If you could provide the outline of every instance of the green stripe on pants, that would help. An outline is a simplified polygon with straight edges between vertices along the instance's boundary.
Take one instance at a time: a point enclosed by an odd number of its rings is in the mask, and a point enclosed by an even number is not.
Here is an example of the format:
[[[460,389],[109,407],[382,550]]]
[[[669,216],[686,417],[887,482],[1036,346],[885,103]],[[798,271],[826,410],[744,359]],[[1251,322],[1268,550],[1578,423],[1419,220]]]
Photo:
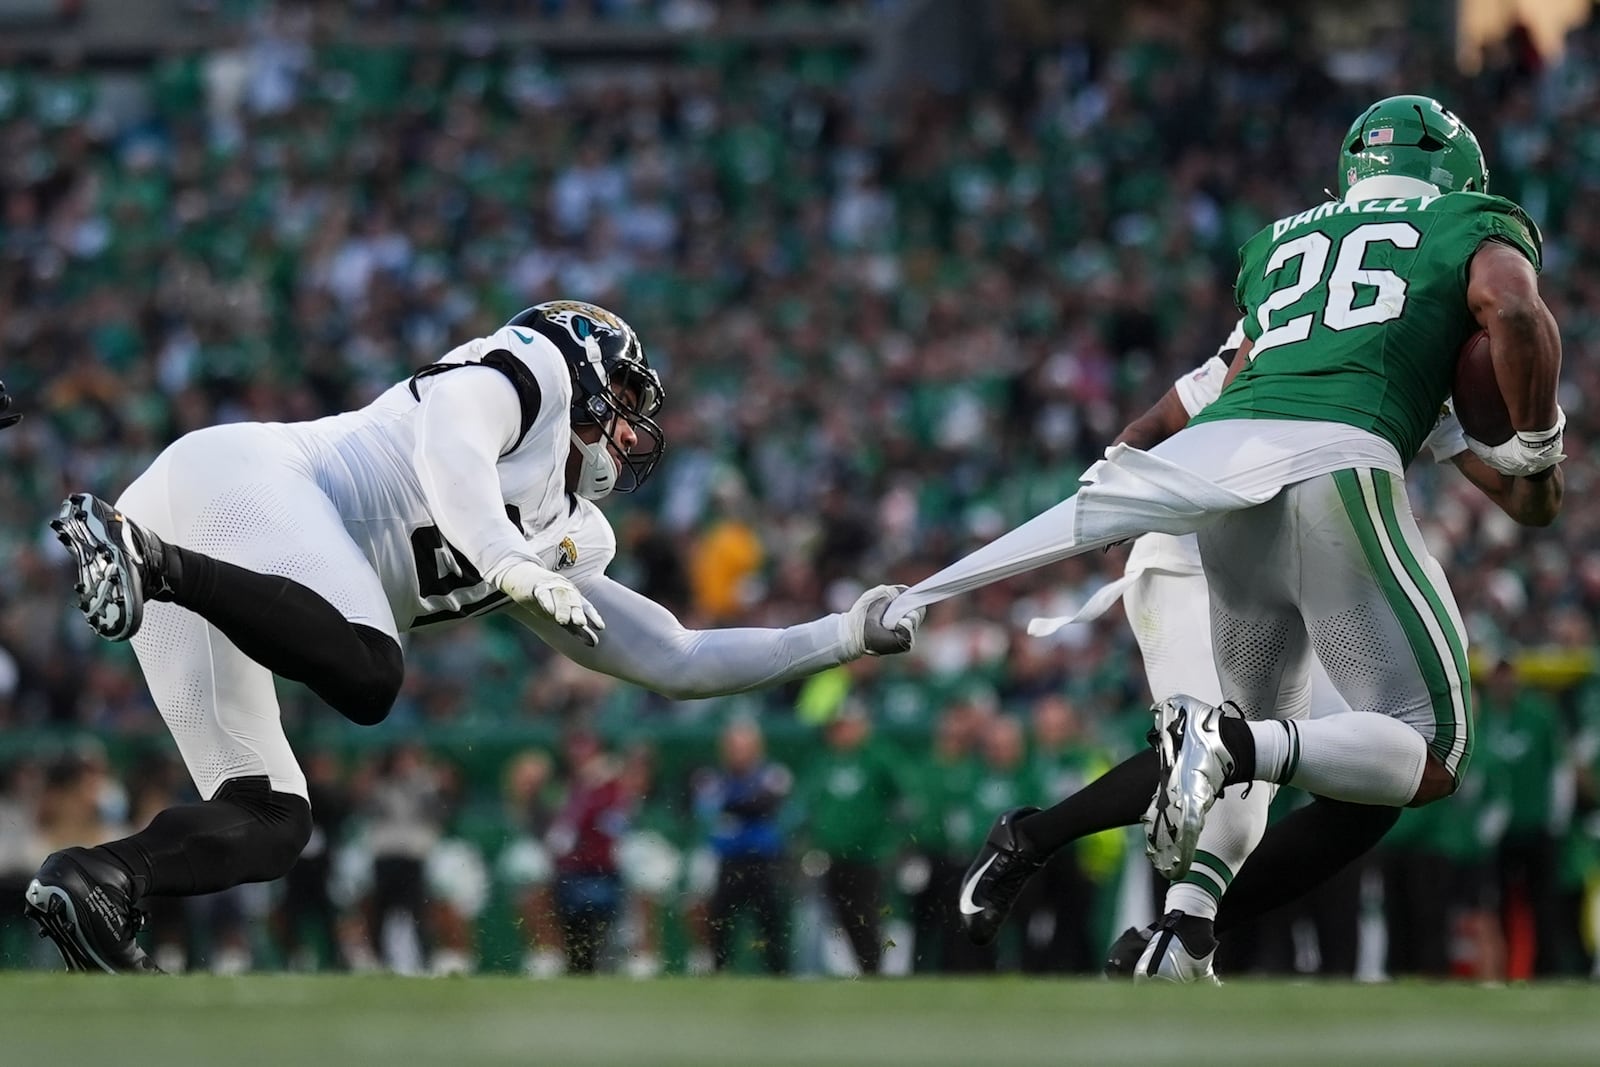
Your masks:
[[[1449,672],[1417,606],[1406,592],[1384,553],[1383,543],[1355,470],[1340,470],[1332,475],[1374,580],[1401,626],[1429,693],[1435,724],[1435,735],[1429,749],[1442,759],[1454,746],[1456,730]]]
[[[1452,745],[1441,751],[1438,736],[1431,748],[1457,779],[1465,770],[1473,748],[1470,677],[1464,641],[1426,571],[1403,535],[1394,502],[1394,485],[1388,472],[1374,469],[1372,476],[1383,521],[1397,555],[1426,600],[1448,646],[1455,670],[1460,707],[1452,703]],[[1452,750],[1457,744],[1462,748],[1458,758]]]

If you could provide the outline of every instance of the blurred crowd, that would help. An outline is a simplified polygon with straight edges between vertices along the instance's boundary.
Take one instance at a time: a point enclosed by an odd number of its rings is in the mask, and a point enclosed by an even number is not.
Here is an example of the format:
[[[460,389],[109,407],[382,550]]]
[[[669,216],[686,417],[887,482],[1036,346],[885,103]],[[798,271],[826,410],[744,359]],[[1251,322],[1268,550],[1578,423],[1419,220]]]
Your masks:
[[[1212,351],[1230,329],[1236,247],[1261,225],[1320,198],[1345,127],[1365,102],[1397,91],[1438,94],[1483,137],[1495,191],[1520,200],[1545,231],[1544,293],[1563,330],[1569,451],[1566,512],[1552,530],[1516,529],[1452,472],[1418,468],[1412,480],[1420,521],[1489,662],[1536,643],[1588,656],[1600,597],[1600,503],[1586,444],[1600,422],[1600,220],[1579,207],[1600,174],[1600,25],[1575,30],[1558,61],[1538,55],[1516,31],[1462,76],[1448,35],[1400,28],[1332,46],[1311,32],[1311,10],[1245,5],[1224,22],[1207,5],[1133,4],[1111,21],[1031,3],[995,4],[996,32],[980,80],[961,95],[907,88],[866,99],[855,90],[861,57],[846,46],[688,37],[670,62],[591,66],[477,34],[459,49],[353,45],[325,26],[330,6],[255,3],[227,46],[161,55],[147,69],[99,71],[65,48],[47,63],[0,55],[0,371],[29,415],[0,445],[0,731],[84,729],[116,742],[163,732],[127,650],[98,644],[68,608],[62,555],[42,524],[69,488],[115,494],[175,435],[222,420],[299,420],[350,408],[532,302],[565,295],[608,305],[633,323],[666,383],[669,457],[646,491],[609,507],[621,542],[613,573],[698,625],[791,623],[848,604],[862,582],[916,579],[1064,496],[1119,428]],[[928,775],[991,796],[1049,797],[978,777],[988,763],[1037,759],[1039,707],[1060,699],[1075,709],[1072,757],[1084,766],[1125,753],[1144,684],[1120,616],[1035,641],[1022,632],[1032,614],[1065,614],[1122,566],[1116,551],[1058,566],[935,608],[906,663],[866,662],[769,695],[680,705],[625,690],[555,660],[514,627],[467,626],[410,643],[406,689],[388,726],[398,737],[576,722],[626,740],[625,724],[695,730],[729,718],[809,733],[865,707],[899,746],[877,825],[896,830],[850,859],[802,842],[801,812],[827,810],[801,763],[743,780],[728,769],[642,791],[648,756],[605,752],[606,784],[590,786],[571,745],[510,764],[525,848],[499,847],[504,818],[469,839],[449,836],[452,813],[482,810],[485,781],[453,775],[436,748],[404,748],[372,765],[325,753],[327,852],[308,884],[240,894],[228,909],[315,914],[338,960],[470,958],[471,921],[519,862],[528,953],[582,969],[624,929],[635,947],[658,935],[633,906],[650,895],[559,845],[661,813],[682,872],[645,848],[654,886],[702,877],[682,935],[713,962],[734,952],[717,918],[749,911],[769,966],[804,954],[781,939],[796,900],[843,911],[848,955],[868,967],[888,914],[963,863],[988,816],[955,833],[907,783]],[[1490,780],[1462,873],[1463,899],[1486,900],[1485,858],[1535,823],[1568,874],[1509,896],[1530,916],[1596,870],[1564,851],[1594,801],[1587,689],[1578,684],[1515,720],[1546,722],[1555,757],[1528,771],[1522,739],[1505,740],[1505,760],[1549,806],[1503,824],[1503,787]],[[167,764],[113,771],[91,756],[59,764],[21,758],[8,777],[7,861],[55,834],[87,841],[77,818],[120,827],[184,779]],[[427,892],[431,858],[453,841],[479,865],[451,892]],[[669,1],[545,5],[552,13],[606,17],[694,8]],[[1108,892],[1109,852],[1061,875],[1059,894]],[[305,693],[284,693],[292,737],[315,734],[328,717]],[[1078,943],[1060,917],[1028,924],[1028,943]],[[938,919],[908,903],[903,916],[926,952]],[[774,833],[707,828],[762,808]],[[949,726],[954,709],[976,703],[983,729]],[[907,827],[923,842],[922,871],[901,853]],[[964,946],[946,945],[930,958],[962,967]],[[1523,882],[1544,851],[1517,852]],[[374,17],[429,5],[371,4]]]
[[[671,755],[626,736],[613,740],[576,726],[551,745],[509,750],[498,766],[499,795],[472,794],[461,761],[409,741],[367,756],[316,749],[305,760],[316,827],[305,853],[286,879],[199,898],[150,900],[149,947],[163,969],[234,973],[251,968],[390,970],[400,973],[520,972],[538,978],[611,971],[636,977],[733,971],[777,974],[1096,973],[1117,930],[1150,921],[1160,907],[1135,830],[1101,833],[1063,851],[1029,884],[1000,940],[982,949],[964,939],[955,914],[960,876],[1000,811],[1074,791],[1129,750],[1142,718],[1129,716],[1124,745],[1102,745],[1073,701],[1049,694],[1012,713],[989,691],[975,688],[942,710],[931,735],[883,736],[862,704],[847,699],[821,725],[767,735],[757,719],[738,717]],[[1218,967],[1229,973],[1508,978],[1588,974],[1593,964],[1585,895],[1596,868],[1598,779],[1571,767],[1550,701],[1517,685],[1507,666],[1482,689],[1481,749],[1452,804],[1408,812],[1381,849],[1304,901],[1226,937]],[[21,890],[44,855],[60,846],[115,837],[186,794],[183,769],[157,748],[119,776],[93,741],[51,755],[11,761],[0,778],[0,967],[53,966],[56,959],[21,916]],[[1600,715],[1585,707],[1590,727],[1576,742],[1592,753],[1600,742]]]

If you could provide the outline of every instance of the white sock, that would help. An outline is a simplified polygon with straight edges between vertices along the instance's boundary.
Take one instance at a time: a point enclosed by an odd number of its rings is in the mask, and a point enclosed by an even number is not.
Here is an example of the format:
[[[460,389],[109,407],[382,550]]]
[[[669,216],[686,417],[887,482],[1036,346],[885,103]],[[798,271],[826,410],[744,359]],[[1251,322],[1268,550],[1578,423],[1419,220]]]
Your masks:
[[[1296,724],[1291,720],[1262,720],[1246,722],[1255,743],[1255,780],[1279,783],[1288,765],[1293,747],[1290,741],[1290,731]]]
[[[1209,881],[1201,881],[1204,875],[1197,874],[1193,866],[1184,881],[1171,884],[1165,896],[1165,911],[1180,911],[1186,915],[1215,920],[1221,899],[1213,893]],[[1200,867],[1200,861],[1196,860],[1195,865]]]
[[[1263,781],[1252,784],[1246,796],[1244,786],[1232,786],[1218,799],[1208,815],[1197,844],[1193,865],[1184,877],[1170,886],[1165,898],[1164,911],[1178,910],[1193,916],[1215,919],[1222,896],[1261,838],[1266,828],[1268,808],[1277,788]]]
[[[1257,744],[1256,779],[1290,784],[1325,797],[1358,803],[1402,807],[1412,800],[1421,782],[1428,749],[1421,735],[1403,722],[1378,713],[1350,711],[1314,720],[1255,722],[1249,724]]]

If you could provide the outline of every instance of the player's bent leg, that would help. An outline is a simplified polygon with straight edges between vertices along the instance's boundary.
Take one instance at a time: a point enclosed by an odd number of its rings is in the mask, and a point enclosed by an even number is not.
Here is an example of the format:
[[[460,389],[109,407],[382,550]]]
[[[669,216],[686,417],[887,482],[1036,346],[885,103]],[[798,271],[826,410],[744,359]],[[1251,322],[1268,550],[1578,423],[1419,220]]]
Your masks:
[[[1399,819],[1400,809],[1392,806],[1364,805],[1314,796],[1312,803],[1296,810],[1267,829],[1223,897],[1215,919],[1215,931],[1218,936],[1284,906],[1316,888],[1375,846]]]
[[[1229,781],[1258,780],[1296,786],[1314,794],[1361,804],[1403,807],[1414,801],[1430,757],[1421,735],[1404,722],[1373,712],[1348,712],[1317,720],[1243,724],[1249,734],[1248,740],[1236,733],[1230,738],[1232,751],[1253,750],[1253,766],[1230,775]]]
[[[1471,726],[1464,639],[1457,612],[1437,566],[1429,569],[1401,484],[1382,470],[1347,470],[1294,485],[1282,493],[1302,559],[1296,568],[1298,608],[1328,674],[1353,711],[1308,722],[1223,723],[1219,735],[1236,765],[1225,781],[1260,780],[1297,785],[1319,795],[1364,804],[1402,806],[1447,795],[1471,751]],[[1210,559],[1204,534],[1201,551]],[[1213,579],[1214,601],[1220,583]]]
[[[137,903],[147,895],[188,896],[219,891],[246,882],[273,880],[287,873],[311,837],[310,807],[304,796],[274,791],[264,777],[229,780],[212,800],[165,809],[140,833],[92,848],[68,848],[49,855],[24,893],[27,912],[58,946],[69,968],[122,973],[158,971],[134,939],[144,920]]]
[[[1149,692],[1154,702],[1177,693],[1190,694],[1213,705],[1224,701],[1215,663],[1209,590],[1203,574],[1151,570],[1143,572],[1123,594],[1124,611],[1139,647]]]
[[[1207,817],[1188,872],[1170,885],[1164,899],[1163,917],[1143,929],[1125,931],[1108,953],[1105,974],[1115,978],[1160,978],[1177,981],[1215,980],[1212,962],[1219,933],[1212,927],[1223,901],[1266,830],[1268,808],[1276,789],[1260,782],[1250,789],[1235,788],[1220,796]]]
[[[1218,798],[1199,837],[1190,870],[1170,886],[1165,897],[1165,909],[1215,920],[1220,903],[1262,838],[1267,826],[1268,809],[1276,789],[1262,782],[1251,789],[1233,789]]]
[[[1212,704],[1221,704],[1222,697],[1215,664],[1209,591],[1203,574],[1148,570],[1124,593],[1124,607],[1140,649],[1150,693],[1158,698],[1165,694],[1186,693]],[[1218,799],[1199,838],[1194,867],[1167,891],[1163,913],[1177,911],[1207,919],[1215,913],[1216,899],[1231,880],[1262,831],[1271,790],[1263,788],[1244,794],[1241,789]],[[1138,963],[1163,923],[1161,918],[1145,927],[1126,929],[1108,949],[1104,969],[1106,977],[1133,978]]]
[[[1459,778],[1450,772],[1443,761],[1431,752],[1426,757],[1420,782],[1413,796],[1406,806],[1413,807],[1420,807],[1454,794],[1459,785]]]
[[[155,544],[152,567],[167,599],[203,617],[250,658],[281,677],[304,683],[348,719],[367,726],[385,718],[402,684],[404,666],[395,623],[378,576],[345,529],[336,507],[301,467],[304,461],[268,428],[246,425],[214,428],[179,440],[121,496],[117,509],[136,517],[142,543]]]
[[[1449,794],[1471,754],[1472,725],[1464,627],[1442,571],[1426,552],[1401,481],[1382,470],[1345,470],[1293,487],[1309,564],[1303,571],[1301,605],[1317,651],[1337,689],[1355,711],[1299,726],[1298,733],[1266,742],[1291,764],[1278,780],[1293,781],[1321,795],[1366,804],[1402,805],[1427,802]]]
[[[1263,504],[1220,517],[1197,536],[1210,592],[1209,610],[1218,680],[1229,701],[1220,708],[1188,695],[1163,701],[1157,708],[1156,745],[1161,758],[1161,783],[1145,819],[1148,851],[1157,870],[1171,880],[1187,876],[1209,811],[1225,785],[1254,780],[1254,754],[1249,745],[1252,728],[1271,718],[1304,718],[1309,712],[1311,690],[1310,641],[1294,601],[1290,578],[1298,567],[1298,548],[1293,539],[1293,514],[1285,493]]]
[[[1110,829],[1134,825],[1146,808],[1157,781],[1158,763],[1154,751],[1142,750],[1071,796],[1042,811],[1022,807],[1003,813],[991,828],[987,841],[963,877],[958,905],[968,936],[982,945],[992,940],[1029,878],[1059,849],[1079,838]]]
[[[270,881],[287,874],[311,837],[312,825],[309,802],[302,796],[273,789],[265,776],[252,776],[225,781],[211,800],[164,809],[138,834],[100,846],[95,850],[115,859],[130,873],[135,895],[189,896],[215,892],[249,882]]]

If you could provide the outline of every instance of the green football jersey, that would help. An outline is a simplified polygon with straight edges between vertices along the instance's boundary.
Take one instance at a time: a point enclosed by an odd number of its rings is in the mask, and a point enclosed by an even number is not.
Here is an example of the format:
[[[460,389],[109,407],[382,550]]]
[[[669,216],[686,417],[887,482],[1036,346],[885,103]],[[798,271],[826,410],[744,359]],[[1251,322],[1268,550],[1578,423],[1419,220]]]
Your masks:
[[[1501,240],[1525,254],[1537,270],[1541,264],[1541,237],[1521,208],[1502,197],[1463,192],[1436,196],[1384,197],[1327,203],[1273,223],[1242,246],[1236,296],[1252,346],[1249,365],[1194,422],[1234,419],[1281,419],[1343,423],[1372,432],[1394,445],[1403,461],[1409,461],[1431,431],[1450,392],[1457,354],[1465,341],[1478,327],[1466,304],[1468,266],[1475,251],[1487,240]]]

